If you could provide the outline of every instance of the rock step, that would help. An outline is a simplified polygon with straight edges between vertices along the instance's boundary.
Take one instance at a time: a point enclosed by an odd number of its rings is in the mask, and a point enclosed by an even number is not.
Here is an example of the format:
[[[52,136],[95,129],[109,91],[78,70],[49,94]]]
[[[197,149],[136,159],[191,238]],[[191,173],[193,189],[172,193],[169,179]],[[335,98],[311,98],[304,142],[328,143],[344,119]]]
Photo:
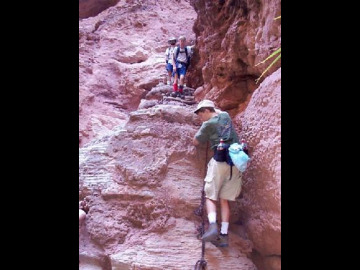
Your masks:
[[[179,97],[175,97],[163,96],[163,100],[170,101],[177,101],[185,104],[190,105],[196,104],[196,101],[193,100],[193,96],[192,99],[188,99],[188,98],[186,95],[184,99],[182,99]]]

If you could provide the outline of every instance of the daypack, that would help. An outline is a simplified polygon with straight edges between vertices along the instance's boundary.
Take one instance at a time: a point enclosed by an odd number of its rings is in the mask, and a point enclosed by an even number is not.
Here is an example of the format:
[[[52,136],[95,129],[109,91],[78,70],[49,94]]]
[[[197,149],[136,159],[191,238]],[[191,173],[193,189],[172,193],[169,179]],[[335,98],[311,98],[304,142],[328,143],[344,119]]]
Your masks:
[[[230,180],[232,177],[232,166],[236,166],[239,171],[243,172],[246,170],[249,160],[250,162],[250,157],[248,156],[248,152],[245,150],[243,150],[241,145],[237,143],[233,143],[231,144],[224,144],[223,150],[217,150],[215,147],[214,151],[214,155],[213,158],[217,161],[222,162],[226,162],[231,167],[230,174]]]
[[[188,48],[189,47],[185,46],[185,51],[187,60],[186,67],[187,68],[188,68],[190,64],[191,57],[192,56],[188,55]],[[175,58],[175,62],[179,54],[180,50],[180,46],[177,46],[177,47]]]
[[[217,150],[217,146],[215,149],[214,147],[214,157],[213,155],[214,160],[218,161],[219,162],[226,162],[229,166],[230,164],[230,180],[232,177],[232,166],[234,166],[234,164],[229,154],[229,149],[230,145],[226,143],[225,143],[222,150]]]
[[[232,143],[228,148],[228,153],[233,163],[239,170],[239,171],[244,172],[246,169],[250,158],[246,152],[243,149],[241,145],[237,143]]]

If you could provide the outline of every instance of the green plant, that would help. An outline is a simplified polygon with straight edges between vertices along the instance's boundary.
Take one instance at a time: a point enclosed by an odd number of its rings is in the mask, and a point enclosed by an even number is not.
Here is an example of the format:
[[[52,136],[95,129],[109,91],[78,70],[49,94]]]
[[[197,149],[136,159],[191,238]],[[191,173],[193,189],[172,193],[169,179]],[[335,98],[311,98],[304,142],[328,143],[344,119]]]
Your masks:
[[[255,65],[256,66],[257,66],[264,63],[270,59],[276,56],[277,54],[277,56],[271,63],[262,73],[259,78],[258,77],[255,81],[256,85],[259,81],[268,70],[281,58],[281,47],[280,47],[264,60]],[[282,16],[277,16],[279,17],[274,18],[274,20],[280,19],[281,17]]]

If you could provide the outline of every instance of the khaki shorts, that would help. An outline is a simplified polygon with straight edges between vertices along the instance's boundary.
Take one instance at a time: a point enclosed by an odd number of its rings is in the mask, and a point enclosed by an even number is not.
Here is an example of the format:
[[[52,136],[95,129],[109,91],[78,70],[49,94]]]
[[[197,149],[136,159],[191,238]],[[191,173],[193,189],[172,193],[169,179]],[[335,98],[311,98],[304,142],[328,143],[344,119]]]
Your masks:
[[[225,199],[230,201],[234,201],[240,195],[242,182],[242,175],[240,171],[234,166],[232,166],[232,176],[230,180],[230,166],[225,162],[217,162],[212,158],[208,164],[207,170],[207,174],[204,180],[206,182],[204,188],[206,198],[217,201],[218,198]]]

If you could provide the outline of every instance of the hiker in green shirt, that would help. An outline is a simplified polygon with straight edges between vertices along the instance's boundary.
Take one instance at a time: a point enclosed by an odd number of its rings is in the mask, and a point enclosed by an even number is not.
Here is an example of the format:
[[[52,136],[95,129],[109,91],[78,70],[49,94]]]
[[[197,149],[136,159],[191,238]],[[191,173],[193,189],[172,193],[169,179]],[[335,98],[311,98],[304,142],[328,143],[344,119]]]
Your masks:
[[[214,150],[214,155],[208,163],[207,172],[205,179],[204,189],[206,200],[206,206],[209,223],[209,227],[202,237],[202,241],[209,241],[219,247],[228,247],[228,233],[230,213],[229,201],[234,201],[241,194],[242,174],[235,166],[230,166],[225,159],[225,156],[221,154],[222,151],[216,150],[221,137],[227,145],[234,143],[239,143],[238,137],[233,127],[231,119],[228,113],[217,109],[216,110],[213,102],[209,100],[203,100],[198,105],[194,112],[198,115],[203,123],[193,138],[193,143],[195,146],[201,143],[209,142],[212,150]],[[220,201],[221,217],[221,229],[219,234],[216,219],[217,215],[216,210],[217,206],[216,204],[218,200]]]

